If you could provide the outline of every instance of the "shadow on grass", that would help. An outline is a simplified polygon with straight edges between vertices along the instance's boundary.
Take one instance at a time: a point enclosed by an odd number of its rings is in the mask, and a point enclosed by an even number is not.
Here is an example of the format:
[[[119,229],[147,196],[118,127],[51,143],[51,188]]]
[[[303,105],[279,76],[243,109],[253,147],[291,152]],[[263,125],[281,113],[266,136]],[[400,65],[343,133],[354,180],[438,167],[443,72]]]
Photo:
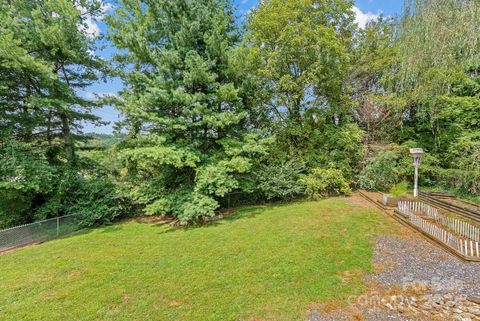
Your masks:
[[[97,226],[99,227],[85,228],[60,238],[88,234],[96,230],[101,229],[101,233],[112,233],[123,230],[124,223],[134,221],[139,224],[149,224],[154,228],[161,228],[163,229],[160,234],[176,232],[186,232],[199,229],[203,229],[214,228],[226,223],[231,223],[241,219],[252,219],[267,210],[276,210],[294,204],[301,204],[307,202],[312,202],[312,200],[300,198],[298,199],[287,201],[282,201],[253,205],[248,205],[236,208],[227,209],[222,213],[225,217],[208,222],[185,226],[168,226],[173,220],[159,217],[155,218],[153,217],[148,220],[143,221],[133,217],[126,220],[121,220],[109,225]]]
[[[252,206],[244,207],[236,209],[232,209],[232,213],[220,219],[208,222],[186,226],[170,226],[166,229],[165,225],[154,225],[151,227],[160,227],[165,228],[160,234],[170,233],[175,232],[187,232],[200,229],[207,229],[214,228],[221,225],[226,223],[230,223],[240,219],[249,219],[254,218],[258,215],[264,212],[267,206]]]
[[[117,222],[109,225],[105,225],[90,227],[84,227],[78,230],[60,236],[52,239],[56,239],[56,240],[69,238],[77,236],[80,236],[87,235],[95,231],[97,231],[101,230],[100,233],[111,233],[115,232],[120,231],[123,229],[123,223],[125,222]]]
[[[164,230],[160,232],[161,234],[179,231],[187,232],[192,230],[209,228],[213,228],[221,225],[225,223],[231,223],[240,219],[253,219],[266,210],[277,210],[287,206],[309,202],[316,202],[324,199],[316,200],[299,198],[294,200],[284,201],[277,201],[269,203],[242,206],[237,208],[225,209],[223,213],[224,217],[212,221],[185,226],[168,226],[173,222],[173,218],[151,217],[146,221],[133,217],[123,220],[118,221],[110,225],[106,225],[88,228],[83,229],[64,236],[59,238],[88,234],[95,230],[102,229],[101,233],[114,233],[123,229],[124,223],[133,221],[139,224],[149,224],[155,228],[163,228]]]
[[[100,227],[102,229],[101,233],[111,233],[123,230],[123,226],[125,226],[121,223],[116,224],[108,225]]]
[[[267,210],[276,210],[294,204],[299,204],[307,202],[312,202],[312,200],[304,199],[298,199],[289,201],[266,203],[267,204],[249,205],[231,209],[227,209],[226,214],[224,211],[224,217],[208,222],[185,226],[170,226],[165,228],[165,224],[160,225],[158,224],[153,225],[152,227],[160,227],[165,229],[159,234],[178,232],[188,232],[193,230],[214,228],[223,224],[229,224],[241,219],[252,219],[263,213]]]

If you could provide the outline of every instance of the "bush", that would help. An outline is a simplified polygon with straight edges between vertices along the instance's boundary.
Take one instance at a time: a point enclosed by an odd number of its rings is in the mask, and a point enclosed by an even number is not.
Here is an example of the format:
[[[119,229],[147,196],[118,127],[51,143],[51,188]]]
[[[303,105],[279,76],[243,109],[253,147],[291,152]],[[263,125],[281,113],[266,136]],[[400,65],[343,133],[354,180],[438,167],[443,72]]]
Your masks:
[[[467,195],[480,196],[480,170],[472,171],[456,169],[443,169],[443,168],[428,166],[430,167],[426,167],[425,171],[432,179],[435,183],[435,187],[458,194],[462,195]]]
[[[313,111],[305,113],[305,123],[300,130],[301,135],[294,147],[296,155],[310,168],[322,167],[323,168],[335,168],[341,170],[344,177],[350,180],[355,174],[356,169],[359,163],[362,159],[365,153],[363,141],[365,134],[355,123],[342,123],[338,125],[330,123]],[[283,146],[281,142],[280,148],[287,150],[293,146]],[[287,142],[286,137],[283,141]]]
[[[30,194],[14,189],[0,189],[0,229],[8,228],[14,226],[29,223],[32,218],[31,206],[32,204],[32,197]]]
[[[36,212],[36,218],[40,219],[80,213],[81,217],[80,226],[87,227],[112,223],[116,219],[128,213],[129,205],[125,198],[120,196],[114,184],[106,178],[85,179],[72,172],[67,171],[60,179],[60,183],[55,190],[55,194],[50,197]]]
[[[390,189],[389,194],[396,198],[403,197],[407,195],[409,186],[408,182],[404,181],[401,182],[395,185]]]
[[[290,160],[279,164],[265,165],[260,166],[256,173],[255,172],[256,190],[267,200],[290,200],[302,194],[304,189],[302,185],[299,182],[300,175],[305,169],[304,165],[294,160]]]
[[[115,186],[111,181],[99,179],[89,180],[84,180],[80,178],[77,184],[78,188],[73,191],[69,200],[70,205],[66,212],[69,213],[81,213],[82,218],[80,224],[85,227],[108,224],[126,214],[128,210],[128,203],[116,191]]]
[[[215,214],[215,210],[219,207],[219,203],[211,197],[197,193],[192,193],[186,201],[182,203],[181,208],[177,216],[183,226],[190,222],[194,222],[202,218],[207,217],[213,217]]]
[[[323,197],[324,196],[349,194],[351,191],[348,181],[345,178],[340,170],[334,169],[330,169],[316,168],[312,170],[311,174],[302,176],[299,181],[304,187],[305,194],[313,198]]]
[[[463,168],[443,168],[438,165],[439,161],[427,153],[423,156],[420,170],[419,185],[425,187],[434,187],[460,194],[469,195],[480,195],[480,172],[478,169],[478,145],[473,142],[466,144],[464,140],[463,143],[455,147],[457,151],[450,154],[456,159],[453,163]],[[378,153],[367,165],[362,171],[359,177],[359,184],[361,188],[380,191],[389,191],[397,184],[412,182],[414,174],[412,159],[407,149],[415,144],[408,143],[401,146],[396,146],[391,150]],[[462,154],[462,151],[471,151]],[[462,160],[461,155],[465,155]]]
[[[95,161],[87,158],[79,158],[74,168],[60,161],[53,161],[47,157],[45,150],[38,146],[12,140],[0,145],[0,228],[4,228],[68,214],[79,213],[83,214],[82,226],[89,226],[109,223],[120,216],[127,212],[125,198],[119,196],[115,186],[110,180],[109,171]]]
[[[12,139],[7,142],[3,142],[0,146],[0,228],[6,228],[18,225],[32,222],[34,218],[34,209],[38,207],[39,203],[43,203],[43,195],[50,194],[53,190],[53,185],[58,181],[57,176],[57,171],[54,166],[50,166],[45,156],[40,149],[33,145],[19,142]]]
[[[480,168],[480,131],[476,131],[471,133],[467,133],[459,137],[456,142],[451,145],[448,152],[448,157],[446,157],[450,159],[450,167],[462,169],[467,170],[475,170]]]
[[[369,190],[384,191],[388,191],[396,184],[402,181],[404,171],[400,166],[400,156],[395,151],[385,151],[380,153],[368,163],[366,167],[361,172],[359,176],[359,184],[361,188]]]

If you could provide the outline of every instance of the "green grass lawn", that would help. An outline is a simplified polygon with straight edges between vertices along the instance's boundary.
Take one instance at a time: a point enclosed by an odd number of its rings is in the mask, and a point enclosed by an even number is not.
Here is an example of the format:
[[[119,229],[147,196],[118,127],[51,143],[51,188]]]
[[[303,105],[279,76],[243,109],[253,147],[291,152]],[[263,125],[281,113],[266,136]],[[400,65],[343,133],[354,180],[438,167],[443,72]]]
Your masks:
[[[224,220],[204,227],[186,229],[132,222],[91,230],[72,236],[23,249],[0,257],[0,321],[107,320],[224,321],[233,320],[303,320],[309,307],[330,301],[345,302],[348,296],[363,291],[361,272],[369,272],[371,268],[372,244],[374,236],[391,228],[391,223],[375,211],[356,205],[347,199],[338,198],[312,202],[303,202],[280,206],[245,208]]]

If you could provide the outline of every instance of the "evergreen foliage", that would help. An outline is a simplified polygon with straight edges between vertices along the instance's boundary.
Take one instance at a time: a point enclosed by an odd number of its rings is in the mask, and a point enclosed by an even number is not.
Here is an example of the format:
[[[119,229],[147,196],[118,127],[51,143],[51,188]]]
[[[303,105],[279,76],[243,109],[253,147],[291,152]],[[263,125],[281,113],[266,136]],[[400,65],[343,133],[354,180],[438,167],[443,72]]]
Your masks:
[[[234,17],[235,9],[230,0],[119,0],[107,17],[106,41],[116,49],[110,63],[95,55],[101,38],[88,32],[91,21],[104,16],[108,4],[99,0],[13,0],[0,2],[0,228],[82,211],[85,226],[107,223],[128,214],[172,215],[183,224],[195,223],[215,214],[232,194],[248,196],[252,202],[346,194],[354,187],[386,191],[397,185],[405,189],[413,175],[408,147],[422,147],[427,152],[421,167],[421,185],[452,190],[463,194],[480,195],[480,5],[479,1],[441,0],[406,0],[404,14],[397,18],[379,17],[360,29],[355,23],[352,0],[264,0],[241,22]],[[114,135],[83,134],[84,122],[101,123],[94,110],[104,104],[113,104],[123,115]],[[119,77],[124,85],[118,95],[90,101],[80,93],[106,76]]]
[[[67,214],[71,211],[70,205],[63,204],[52,206],[54,200],[63,197],[63,187],[85,175],[84,160],[79,158],[76,151],[77,139],[81,133],[82,123],[86,121],[99,122],[99,118],[91,111],[98,106],[96,102],[84,99],[79,92],[98,80],[107,63],[95,55],[96,36],[88,33],[87,22],[101,15],[103,9],[101,1],[91,0],[74,1],[70,0],[49,0],[35,1],[13,0],[0,2],[0,156],[0,191],[3,201],[0,207],[0,227],[30,222],[35,219]],[[100,168],[95,168],[95,176]]]
[[[253,130],[247,131],[248,100],[242,88],[243,79],[238,77],[233,60],[233,50],[240,40],[239,31],[235,24],[232,7],[229,1],[221,0],[195,1],[179,1],[167,0],[148,2],[124,0],[114,14],[109,17],[110,38],[117,47],[128,52],[117,56],[117,62],[131,66],[119,73],[127,85],[116,106],[127,115],[130,134],[121,151],[125,166],[123,173],[126,184],[131,186],[133,199],[144,206],[146,214],[164,214],[171,213],[183,223],[194,221],[205,216],[212,216],[219,206],[218,199],[239,188],[238,175],[249,172],[252,166],[252,159],[266,152],[260,136]]]

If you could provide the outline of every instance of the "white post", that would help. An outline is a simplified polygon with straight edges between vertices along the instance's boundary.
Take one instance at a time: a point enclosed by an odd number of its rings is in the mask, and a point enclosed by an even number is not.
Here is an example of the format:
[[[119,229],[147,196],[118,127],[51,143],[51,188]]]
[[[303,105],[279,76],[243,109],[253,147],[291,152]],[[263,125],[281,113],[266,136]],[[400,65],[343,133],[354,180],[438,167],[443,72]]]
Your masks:
[[[423,149],[419,148],[413,148],[409,150],[413,158],[414,162],[413,164],[415,169],[414,184],[414,198],[418,198],[418,184],[419,168],[421,161],[421,157],[423,153]]]
[[[416,161],[414,165],[415,167],[414,184],[414,198],[417,198],[418,196],[418,175],[419,169],[418,164]]]

